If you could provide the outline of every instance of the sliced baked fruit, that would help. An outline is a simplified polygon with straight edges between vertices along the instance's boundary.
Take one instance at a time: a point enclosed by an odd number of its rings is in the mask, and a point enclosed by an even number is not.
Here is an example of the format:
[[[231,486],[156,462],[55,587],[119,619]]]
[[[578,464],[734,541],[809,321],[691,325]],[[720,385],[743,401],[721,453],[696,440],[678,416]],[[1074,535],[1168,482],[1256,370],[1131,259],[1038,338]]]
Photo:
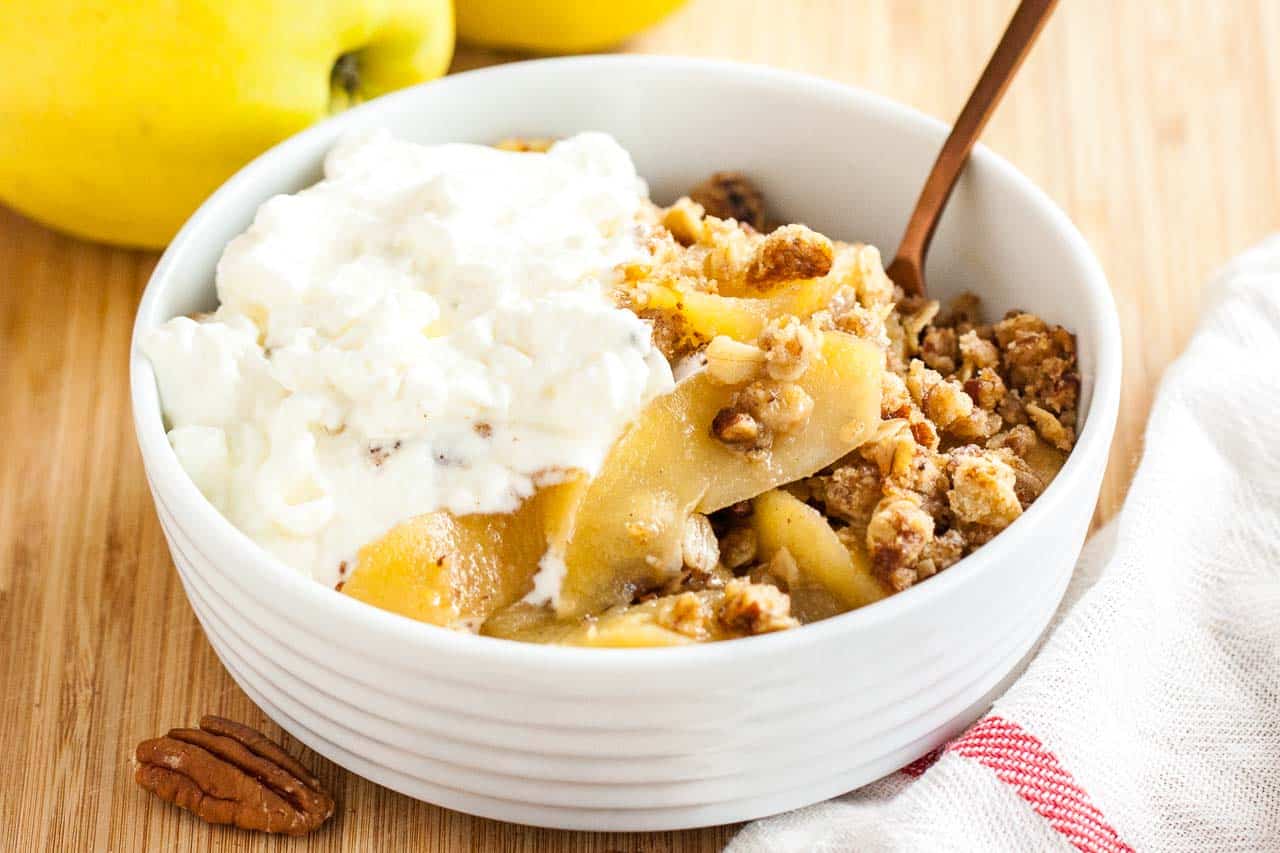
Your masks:
[[[360,550],[355,566],[340,591],[369,604],[421,621],[449,627],[474,627],[495,611],[514,602],[529,590],[540,559],[551,543],[563,543],[571,508],[581,497],[582,481],[572,481],[542,488],[512,513],[455,516],[447,512],[430,513],[407,520]]]
[[[756,532],[760,556],[768,561],[784,548],[794,561],[798,577],[790,585],[793,607],[800,619],[807,622],[866,605],[887,596],[891,591],[874,575],[865,549],[856,541],[848,548],[822,514],[785,490],[773,489],[753,499],[751,521]],[[834,600],[835,610],[824,600],[827,596]]]
[[[562,620],[600,613],[631,602],[637,590],[659,585],[682,567],[684,528],[692,512],[709,513],[813,473],[862,443],[879,421],[883,353],[875,344],[841,333],[826,332],[820,353],[797,382],[814,400],[813,412],[804,429],[778,437],[765,455],[752,459],[713,438],[709,425],[735,392],[700,373],[685,380],[671,393],[653,401],[617,442],[593,481],[576,480],[540,490],[514,513],[457,517],[443,511],[406,521],[360,551],[356,566],[341,591],[368,603],[418,620],[446,626],[473,626],[528,593],[540,564],[563,562],[564,573],[556,614]]]
[[[485,622],[481,630],[484,635],[526,642],[549,644],[625,648],[674,646],[692,643],[694,639],[662,625],[657,620],[657,600],[636,605],[616,608],[595,618],[567,621],[558,619],[552,611],[546,608],[519,602],[496,613]]]
[[[763,458],[751,458],[712,437],[710,426],[717,413],[729,403],[735,389],[714,383],[704,372],[684,380],[672,393],[653,401],[614,446],[597,477],[587,486],[564,555],[566,570],[556,611],[561,618],[579,617],[630,602],[637,591],[659,585],[680,569],[683,528],[691,512],[709,513],[814,473],[862,443],[879,422],[883,352],[873,343],[838,332],[826,332],[820,354],[797,382],[814,399],[813,412],[804,428],[778,437]]]
[[[833,276],[791,282],[765,297],[757,298],[719,295],[707,292],[681,288],[674,284],[653,286],[647,292],[646,309],[677,313],[684,321],[690,331],[707,340],[723,335],[745,342],[755,341],[769,321],[775,318],[791,315],[804,319],[829,304],[833,295],[845,282]]]
[[[790,598],[773,586],[730,576],[715,587],[652,598],[639,603],[614,607],[601,614],[573,620],[562,620],[549,610],[520,602],[495,614],[480,629],[486,635],[529,642],[602,647],[644,647],[682,645],[694,642],[717,641],[790,629],[800,624],[792,615]]]

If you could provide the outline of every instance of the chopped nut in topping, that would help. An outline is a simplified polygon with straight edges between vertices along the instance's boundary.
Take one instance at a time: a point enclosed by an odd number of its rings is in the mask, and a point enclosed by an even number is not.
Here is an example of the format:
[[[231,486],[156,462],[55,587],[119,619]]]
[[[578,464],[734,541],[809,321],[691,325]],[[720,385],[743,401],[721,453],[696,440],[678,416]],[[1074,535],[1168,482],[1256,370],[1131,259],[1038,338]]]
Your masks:
[[[873,463],[862,459],[857,459],[838,467],[829,475],[812,478],[811,482],[817,482],[816,494],[827,516],[845,521],[859,528],[864,528],[869,523],[872,513],[883,495],[879,470]]]
[[[1050,326],[1038,317],[1027,313],[1011,312],[1005,319],[995,324],[994,331],[1002,353],[1002,361],[1009,374],[1009,385],[1020,391],[1029,402],[1033,402],[1058,415],[1076,407],[1079,388],[1074,337],[1060,326]]]
[[[919,560],[915,563],[916,580],[921,580],[947,568],[959,561],[964,554],[965,539],[959,530],[952,529],[928,542],[922,551]]]
[[[712,608],[706,598],[693,592],[685,592],[661,599],[655,611],[655,621],[660,625],[696,640],[706,639],[712,635],[714,614]]]
[[[830,239],[801,225],[788,225],[780,228],[769,234],[759,246],[746,271],[746,283],[757,290],[763,290],[780,283],[802,279],[824,276],[831,270],[834,250]]]
[[[930,326],[924,332],[920,349],[920,355],[926,365],[942,374],[954,373],[957,368],[959,351],[955,329],[934,327]]]
[[[790,597],[773,586],[753,583],[745,579],[734,579],[726,584],[719,617],[728,628],[753,635],[772,632],[797,627],[800,623],[790,615]]]
[[[763,426],[774,436],[791,433],[799,430],[809,418],[813,408],[813,400],[801,386],[793,383],[776,384],[757,382],[746,387],[741,394],[743,400]]]
[[[751,449],[756,448],[762,433],[759,423],[749,414],[728,407],[719,411],[713,420],[711,428],[713,436],[725,444],[740,449]]]
[[[904,379],[896,373],[887,372],[883,375],[882,384],[882,392],[881,415],[884,419],[893,419],[906,418],[911,413],[913,402]]]
[[[882,421],[875,434],[859,448],[858,452],[864,458],[876,464],[882,478],[889,479],[899,478],[907,472],[914,458],[918,442],[912,431],[908,420],[900,418]]]
[[[990,367],[983,366],[977,370],[976,375],[966,381],[962,387],[978,407],[989,412],[994,412],[1005,397],[1006,389],[1003,381],[998,373]]]
[[[1029,421],[1020,392],[1006,388],[1006,393],[997,405],[996,411],[1001,416],[1003,423],[1009,426],[1026,425]]]
[[[892,308],[891,303],[865,308],[859,301],[854,290],[847,286],[840,289],[832,299],[825,313],[826,324],[830,327],[864,338],[876,340],[887,346],[888,338],[885,329],[885,320]],[[822,316],[822,311],[814,315],[815,321]]]
[[[798,431],[807,421],[813,409],[813,398],[800,386],[793,383],[777,383],[760,380],[750,383],[735,393],[728,406],[717,413],[712,424],[712,434],[722,442],[737,449],[761,451],[769,448],[777,436]]]
[[[907,355],[917,355],[920,351],[921,339],[926,329],[940,311],[940,303],[935,300],[927,300],[921,297],[906,297],[899,303],[898,310],[902,326]]]
[[[1017,425],[1005,432],[989,440],[985,446],[989,449],[1007,449],[1016,456],[1023,457],[1037,444],[1036,434],[1028,425]]]
[[[984,440],[996,434],[1003,424],[1001,417],[997,414],[980,408],[975,407],[966,415],[953,421],[948,427],[949,435],[959,441],[971,442]]]
[[[759,338],[759,346],[765,352],[765,367],[771,379],[795,382],[802,376],[818,353],[821,346],[821,337],[793,315],[786,315],[768,322]]]
[[[1074,443],[1074,431],[1063,425],[1059,418],[1034,403],[1027,403],[1025,410],[1035,427],[1036,432],[1047,442],[1060,450],[1069,451]]]
[[[683,315],[677,312],[651,310],[637,307],[636,312],[641,318],[650,321],[653,325],[653,344],[671,362],[677,362],[684,357],[698,350],[706,341],[691,329]]]
[[[999,362],[999,352],[993,343],[978,336],[971,328],[958,338],[958,350],[964,364],[974,369],[998,367]]]
[[[908,493],[887,496],[881,500],[874,510],[867,528],[867,546],[874,568],[893,582],[894,571],[909,567],[917,561],[934,535],[934,523],[932,517],[922,508],[918,499]],[[902,588],[898,583],[894,582],[895,587]]]
[[[950,506],[956,517],[963,522],[1001,529],[1007,526],[1021,514],[1022,507],[1015,491],[1016,476],[1013,469],[993,452],[983,452],[973,448],[974,452],[960,455],[953,459],[951,467],[952,489],[949,493]]]

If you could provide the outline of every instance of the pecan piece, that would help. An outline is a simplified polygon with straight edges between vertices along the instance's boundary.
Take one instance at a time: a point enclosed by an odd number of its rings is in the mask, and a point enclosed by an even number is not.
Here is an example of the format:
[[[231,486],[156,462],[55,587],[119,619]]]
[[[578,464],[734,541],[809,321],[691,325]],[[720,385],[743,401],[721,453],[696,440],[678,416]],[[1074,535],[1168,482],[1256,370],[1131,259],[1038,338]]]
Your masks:
[[[317,779],[279,745],[247,726],[216,716],[206,715],[200,721],[200,729],[176,728],[164,736],[144,741],[137,746],[135,779],[143,788],[213,824],[233,824],[244,829],[303,836],[322,825],[334,812],[334,801]]]
[[[790,614],[790,597],[773,585],[753,583],[746,578],[736,578],[726,584],[724,597],[717,616],[727,629],[751,635],[770,633],[795,627],[801,624]]]
[[[830,239],[801,225],[795,224],[780,227],[768,235],[757,248],[746,270],[746,282],[752,289],[761,290],[789,281],[826,276],[832,268],[834,259],[834,247]]]
[[[727,407],[718,411],[712,422],[711,431],[713,436],[725,444],[738,447],[754,447],[761,435],[760,425],[749,414]]]

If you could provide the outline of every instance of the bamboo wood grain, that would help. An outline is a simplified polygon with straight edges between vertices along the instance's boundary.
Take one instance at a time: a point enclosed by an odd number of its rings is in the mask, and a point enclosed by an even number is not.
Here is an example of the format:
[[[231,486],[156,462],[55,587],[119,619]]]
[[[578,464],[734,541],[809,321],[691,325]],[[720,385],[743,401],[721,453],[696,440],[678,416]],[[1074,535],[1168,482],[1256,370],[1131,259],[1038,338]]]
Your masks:
[[[128,411],[126,368],[132,315],[155,256],[100,247],[65,238],[0,208],[0,756],[0,850],[212,850],[641,851],[712,851],[723,845],[733,828],[647,835],[563,834],[462,816],[391,793],[308,756],[340,801],[339,816],[326,831],[307,839],[267,839],[207,826],[150,799],[132,783],[128,761],[135,742],[211,711],[256,724],[264,718],[220,667],[184,599],[146,492]],[[1116,514],[1140,449],[1142,429],[1157,380],[1195,326],[1202,283],[1215,266],[1280,225],[1280,111],[1280,5],[1266,0],[1143,2],[1139,0],[1072,0],[1061,5],[982,138],[1035,180],[1070,213],[1097,251],[1112,282],[1126,332],[1125,392],[1113,457],[1099,506],[1099,521]],[[698,0],[630,45],[629,50],[736,58],[813,72],[889,95],[949,121],[1010,18],[1014,0],[797,0],[783,7],[777,0]],[[512,58],[464,50],[458,68]]]

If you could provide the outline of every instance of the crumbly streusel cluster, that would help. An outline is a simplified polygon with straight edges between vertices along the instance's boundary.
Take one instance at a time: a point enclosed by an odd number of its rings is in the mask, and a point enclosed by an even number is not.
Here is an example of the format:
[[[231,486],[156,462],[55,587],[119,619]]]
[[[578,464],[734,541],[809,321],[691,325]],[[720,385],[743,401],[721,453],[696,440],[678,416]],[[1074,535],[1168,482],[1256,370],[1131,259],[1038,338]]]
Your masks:
[[[942,317],[935,301],[899,300],[888,323],[891,338],[879,429],[871,440],[831,468],[795,486],[830,518],[842,535],[862,538],[876,571],[898,591],[955,563],[1007,527],[1043,492],[1074,443],[1079,380],[1073,336],[1028,313],[1012,312],[995,324],[979,323],[976,297],[964,296]]]
[[[822,513],[850,548],[867,553],[876,574],[894,590],[901,590],[954,564],[1008,526],[1043,492],[1074,444],[1080,382],[1074,335],[1029,313],[1013,311],[992,324],[982,320],[977,297],[966,293],[944,310],[937,300],[905,296],[887,277],[875,247],[833,241],[801,225],[786,225],[764,234],[765,210],[762,195],[741,174],[719,173],[670,207],[653,209],[652,263],[627,270],[618,301],[653,322],[655,342],[674,365],[690,358],[701,359],[712,378],[739,388],[711,425],[712,432],[723,444],[764,461],[776,437],[804,430],[814,402],[797,381],[819,350],[823,331],[834,329],[880,342],[886,354],[880,425],[870,440],[822,472],[784,487]],[[733,576],[785,592],[795,574],[794,559],[783,550],[762,562],[749,520],[749,502],[718,512],[709,520],[714,531],[714,567],[692,566],[665,590],[649,592],[679,600],[680,593],[720,586]],[[772,314],[752,342],[696,333],[686,319],[686,305],[653,299],[654,289],[771,300],[778,284],[800,280],[818,280],[822,304],[796,303]],[[791,617],[773,591],[756,596],[767,605],[769,631],[788,626]],[[673,602],[673,624],[684,624],[694,609],[685,598],[683,606]]]

